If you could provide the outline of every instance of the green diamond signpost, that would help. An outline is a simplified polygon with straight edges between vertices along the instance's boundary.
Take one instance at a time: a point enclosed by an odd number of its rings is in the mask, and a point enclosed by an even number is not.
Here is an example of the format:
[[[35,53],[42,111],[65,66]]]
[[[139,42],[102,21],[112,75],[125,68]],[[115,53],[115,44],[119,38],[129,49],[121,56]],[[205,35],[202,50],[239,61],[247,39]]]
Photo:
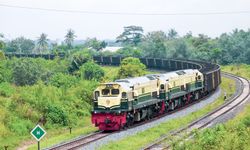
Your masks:
[[[38,150],[40,150],[40,140],[45,136],[46,132],[40,125],[38,125],[31,131],[31,135],[38,141]]]

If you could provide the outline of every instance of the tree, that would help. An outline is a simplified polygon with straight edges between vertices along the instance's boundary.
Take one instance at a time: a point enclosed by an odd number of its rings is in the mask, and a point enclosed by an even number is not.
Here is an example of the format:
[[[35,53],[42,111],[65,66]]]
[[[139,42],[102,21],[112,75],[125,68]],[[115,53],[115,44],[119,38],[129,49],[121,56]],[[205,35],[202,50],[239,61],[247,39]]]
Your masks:
[[[193,37],[192,32],[190,31],[185,34],[187,35],[183,35],[185,36],[183,37],[188,39]]]
[[[174,47],[175,51],[173,55],[173,58],[183,58],[187,59],[189,57],[188,54],[188,49],[187,45],[184,40],[180,39],[176,39],[174,42]]]
[[[198,34],[198,37],[194,38],[193,38],[192,42],[193,46],[201,50],[201,51],[205,49],[202,49],[203,46],[204,48],[204,44],[208,43],[210,39],[207,35],[202,34]]]
[[[146,67],[144,64],[142,64],[138,58],[128,57],[124,59],[123,59],[121,63],[121,65],[118,72],[118,78],[122,78],[133,77],[145,75]]]
[[[95,38],[88,38],[86,41],[85,46],[92,48],[97,51],[99,51],[107,46],[107,43],[104,41],[100,41]]]
[[[4,41],[1,39],[4,38],[4,35],[0,33],[0,50],[4,50],[3,49],[5,45]]]
[[[138,48],[127,46],[125,47],[124,47],[120,49],[117,50],[116,53],[124,57],[142,57],[143,55],[142,50]]]
[[[73,54],[71,60],[72,60],[68,70],[71,74],[76,73],[78,73],[75,71],[78,71],[83,64],[91,60],[92,56],[91,58],[91,50],[87,49],[83,49],[83,50],[77,52]]]
[[[80,69],[81,70],[83,78],[87,79],[88,80],[94,80],[98,81],[102,79],[104,77],[104,73],[105,73],[103,69],[98,65],[96,64],[92,61],[89,61],[82,65]]]
[[[9,52],[27,53],[32,53],[33,49],[34,49],[35,45],[34,41],[33,41],[29,39],[27,39],[23,37],[19,37],[11,41],[7,44],[6,51]]]
[[[43,33],[42,33],[38,39],[38,44],[37,42],[38,46],[39,52],[41,55],[41,50],[44,51],[48,48],[48,43],[49,39],[47,38],[47,34]]]
[[[13,79],[15,84],[18,85],[22,86],[25,85],[32,85],[36,83],[42,76],[44,71],[43,70],[42,66],[36,62],[31,58],[21,58],[14,62],[13,67]]]
[[[166,48],[164,44],[165,40],[166,40],[166,36],[164,32],[162,31],[152,31],[154,32],[149,32],[145,37],[145,38],[142,43],[141,46],[145,56],[147,57],[160,58],[165,58],[167,54],[166,52]]]
[[[133,26],[128,26],[124,27],[124,29],[123,33],[116,38],[116,42],[122,42],[120,43],[131,45],[136,46],[142,41],[143,33],[143,28],[139,26],[135,26],[131,25]]]
[[[219,62],[217,61],[221,58],[222,52],[222,50],[218,48],[214,48],[213,50],[212,48],[212,51],[210,55],[212,56],[210,56],[212,60],[212,62],[217,63]]]
[[[69,49],[73,48],[73,42],[76,36],[74,31],[71,29],[70,28],[67,32],[67,33],[65,37],[65,42],[67,45]]]
[[[168,39],[172,40],[170,39],[174,39],[177,38],[178,34],[176,30],[174,29],[170,29],[168,32],[168,37],[167,35]]]

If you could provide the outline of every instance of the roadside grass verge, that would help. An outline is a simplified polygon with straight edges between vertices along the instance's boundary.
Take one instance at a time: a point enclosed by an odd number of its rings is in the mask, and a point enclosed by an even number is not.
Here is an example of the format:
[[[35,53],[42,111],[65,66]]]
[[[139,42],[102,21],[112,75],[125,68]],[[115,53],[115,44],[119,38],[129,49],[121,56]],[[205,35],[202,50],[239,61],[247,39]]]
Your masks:
[[[219,106],[224,103],[223,93],[225,93],[222,91],[226,91],[229,96],[233,94],[235,91],[235,81],[228,78],[226,78],[222,77],[222,82],[221,86],[222,92],[220,96],[217,100],[206,106],[202,109],[192,113],[188,115],[181,118],[177,118],[160,124],[155,127],[148,129],[144,131],[128,137],[126,137],[120,140],[114,141],[111,142],[99,148],[99,149],[104,150],[116,149],[137,150],[149,144],[162,136],[172,130],[174,130],[184,126],[198,118],[208,113]],[[232,87],[229,86],[231,83]]]

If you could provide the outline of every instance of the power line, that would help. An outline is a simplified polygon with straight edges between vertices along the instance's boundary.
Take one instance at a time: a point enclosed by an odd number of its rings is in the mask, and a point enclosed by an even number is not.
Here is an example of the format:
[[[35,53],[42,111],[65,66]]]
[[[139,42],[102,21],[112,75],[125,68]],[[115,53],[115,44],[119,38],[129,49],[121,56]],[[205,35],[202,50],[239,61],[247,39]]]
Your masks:
[[[20,6],[14,5],[0,4],[0,7],[16,8],[21,9],[37,10],[54,12],[58,12],[73,13],[89,14],[106,15],[130,15],[147,16],[191,16],[208,15],[218,15],[235,14],[250,14],[250,11],[232,11],[214,12],[200,12],[182,13],[139,13],[131,12],[133,13],[127,12],[110,12],[96,11],[92,11],[74,10],[54,9],[50,8],[42,8],[36,7]]]

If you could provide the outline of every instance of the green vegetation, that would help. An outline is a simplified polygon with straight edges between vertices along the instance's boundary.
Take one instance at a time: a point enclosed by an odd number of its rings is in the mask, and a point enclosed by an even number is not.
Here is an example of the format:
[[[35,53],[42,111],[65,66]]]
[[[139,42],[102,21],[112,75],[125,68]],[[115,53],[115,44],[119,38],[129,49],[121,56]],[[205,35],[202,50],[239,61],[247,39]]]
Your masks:
[[[75,43],[76,34],[71,28],[67,31],[64,42],[61,45],[48,39],[48,34],[42,33],[36,41],[28,39],[24,37],[19,37],[10,40],[5,38],[3,34],[0,34],[0,121],[0,147],[6,144],[10,145],[11,150],[21,141],[31,138],[27,133],[37,122],[44,124],[45,128],[51,131],[55,128],[60,129],[71,126],[80,130],[81,126],[81,120],[88,118],[90,114],[92,91],[98,84],[98,82],[105,82],[121,78],[142,75],[148,73],[143,65],[136,59],[131,58],[120,67],[100,67],[92,62],[91,57],[98,55],[108,56],[173,58],[196,59],[219,63],[225,65],[236,63],[241,63],[250,64],[250,51],[249,47],[250,35],[250,30],[245,31],[236,29],[229,33],[225,33],[216,38],[211,38],[203,34],[194,37],[191,32],[183,36],[179,36],[177,31],[171,28],[168,32],[160,31],[154,31],[144,34],[142,27],[133,25],[125,27],[123,32],[117,37],[116,41],[101,41],[95,38],[89,38],[80,44]],[[47,54],[47,53],[58,54],[63,53],[66,55],[65,59],[46,60],[42,59],[5,59],[4,52]],[[250,78],[249,70],[249,66],[245,65],[231,65],[222,67],[222,71],[228,71],[245,77]],[[123,46],[118,52],[102,51],[107,46]],[[146,140],[145,144],[152,139],[149,135],[150,140]],[[159,135],[157,131],[155,138]],[[65,138],[70,136],[62,135]],[[14,137],[15,132],[18,136]],[[22,128],[22,130],[17,129]]]
[[[246,77],[244,78],[250,79],[250,65],[242,64],[239,64],[235,65],[231,65],[223,66],[221,67],[222,71],[229,72],[239,76]]]
[[[92,126],[89,117],[85,117],[87,118],[83,118],[81,122],[82,122],[80,127],[73,128],[71,135],[69,130],[70,129],[66,127],[64,128],[59,129],[61,130],[55,129],[53,129],[48,132],[44,138],[41,143],[41,146],[42,148],[49,147],[55,144],[60,143],[63,141],[65,141],[78,137],[82,135],[84,135],[88,134],[97,130],[97,129]],[[29,149],[27,150],[33,150],[37,148],[37,144],[35,143],[27,148]]]
[[[68,33],[65,35],[65,43],[67,44],[67,48],[70,49],[74,48],[73,47],[73,42],[76,36],[75,33],[72,29],[70,29],[66,32]]]
[[[85,79],[89,80],[93,80],[100,81],[104,76],[104,70],[98,65],[91,61],[87,62],[81,66],[83,67],[80,68],[80,70],[82,73],[82,77]]]
[[[181,37],[175,29],[171,29],[166,32],[164,31],[155,31],[144,33],[143,27],[132,25],[124,27],[124,31],[114,40],[103,41],[96,38],[88,38],[81,42],[75,41],[76,35],[74,31],[70,28],[66,33],[64,42],[61,44],[54,42],[47,38],[47,34],[43,33],[40,36],[36,41],[31,40],[24,37],[20,37],[10,40],[4,38],[3,34],[0,34],[0,49],[5,52],[26,53],[34,53],[41,54],[54,53],[52,54],[64,53],[67,55],[71,55],[75,52],[80,51],[83,49],[88,50],[91,54],[91,56],[95,55],[110,56],[120,56],[129,57],[127,56],[138,57],[167,58],[193,59],[202,60],[209,62],[214,62],[225,65],[240,63],[250,64],[250,51],[249,47],[250,37],[250,30],[242,30],[236,29],[229,33],[224,33],[214,39],[203,34],[198,34],[198,36],[193,36],[191,32],[185,33],[187,34]],[[107,46],[121,46],[122,48],[115,52],[107,51],[101,51]]]
[[[38,123],[42,125],[48,133],[46,137],[43,141],[42,147],[46,147],[71,138],[97,130],[90,124],[90,117],[92,98],[92,92],[100,82],[108,82],[117,79],[120,67],[102,67],[94,63],[89,56],[89,51],[85,49],[86,50],[76,52],[71,56],[61,59],[57,58],[53,60],[47,60],[40,58],[19,58],[7,59],[3,58],[0,62],[0,146],[2,149],[5,145],[9,145],[9,149],[14,149],[20,145],[20,143],[30,141],[31,138],[30,133],[31,129]],[[129,58],[124,61],[133,60],[133,62],[140,63],[139,59]],[[69,128],[72,128],[72,134],[69,133]],[[35,148],[32,145],[30,149]],[[75,64],[78,66],[71,67]],[[136,65],[132,63],[132,67]]]
[[[135,26],[133,24],[132,26],[128,26],[124,27],[124,30],[122,34],[118,36],[116,42],[122,42],[123,44],[128,45],[136,46],[142,41],[143,33],[143,28],[139,26]]]
[[[248,104],[245,109],[233,119],[223,124],[220,124],[211,129],[207,129],[201,132],[196,132],[196,133],[193,139],[186,141],[178,141],[173,144],[173,149],[181,150],[184,149],[218,149],[250,149],[249,143],[250,139],[250,107]],[[239,65],[222,66],[222,70],[228,72],[250,79],[250,75],[249,73],[250,69],[250,65],[241,64]]]
[[[137,58],[130,57],[126,58],[122,60],[120,68],[118,74],[118,78],[123,79],[121,78],[133,77],[145,75],[146,66],[140,62],[141,61]]]
[[[47,48],[48,50],[48,41],[49,41],[46,34],[44,33],[42,33],[39,38],[38,41],[37,45],[38,43],[38,48],[40,55],[41,53],[41,52],[46,50]]]
[[[90,116],[92,92],[99,83],[94,80],[87,80],[78,75],[70,75],[68,72],[71,58],[61,59],[47,60],[39,58],[37,59],[27,58],[13,59],[3,59],[0,63],[0,142],[0,146],[2,149],[4,145],[8,145],[9,149],[13,149],[24,140],[32,139],[29,133],[34,126],[38,123],[42,124],[44,128],[48,131],[48,143],[64,138],[67,139],[83,133],[88,133],[96,129],[90,124]],[[73,130],[72,135],[62,134],[60,131],[68,128],[72,126]],[[88,68],[89,73],[90,72],[96,71],[96,68]],[[91,65],[101,68],[101,67],[91,61]],[[51,140],[50,134],[54,136]]]
[[[186,116],[181,118],[177,118],[163,123],[152,128],[148,129],[144,131],[117,141],[111,142],[109,144],[105,145],[99,149],[105,150],[112,149],[118,149],[135,150],[139,149],[157,139],[164,134],[165,134],[172,130],[177,129],[186,125],[196,119],[206,114],[215,108],[219,106],[224,103],[223,92],[222,93],[218,99],[212,103],[202,109],[192,113]],[[222,78],[222,82],[221,86],[222,90],[227,92],[230,96],[234,93],[235,89],[235,82],[230,79],[226,78]],[[233,88],[228,87],[231,84],[233,84]],[[135,142],[130,142],[132,141],[137,141]]]

